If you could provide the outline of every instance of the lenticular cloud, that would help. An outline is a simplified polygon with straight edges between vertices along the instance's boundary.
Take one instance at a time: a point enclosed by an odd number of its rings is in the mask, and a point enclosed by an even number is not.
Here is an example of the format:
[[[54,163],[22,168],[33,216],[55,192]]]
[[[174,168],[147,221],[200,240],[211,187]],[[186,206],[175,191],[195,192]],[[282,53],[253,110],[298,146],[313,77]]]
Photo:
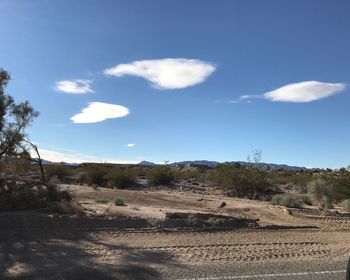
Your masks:
[[[129,109],[125,107],[120,105],[112,104],[97,102],[93,102],[88,104],[90,105],[83,109],[81,113],[75,115],[70,119],[75,123],[94,123],[103,121],[107,119],[126,117],[129,113]]]
[[[141,77],[151,82],[151,85],[159,89],[179,89],[189,87],[203,82],[215,71],[216,67],[212,64],[195,59],[173,58],[165,58],[167,59],[147,60],[136,61],[126,64],[120,64],[105,70],[104,73],[110,76],[121,77],[127,75]]]
[[[82,94],[91,93],[94,91],[91,89],[91,85],[92,81],[90,80],[81,80],[77,79],[79,80],[66,80],[60,81],[56,83],[56,90],[61,92],[73,94]]]
[[[342,83],[326,83],[315,81],[303,81],[305,82],[295,83],[289,84],[272,91],[264,93],[264,98],[272,101],[283,102],[305,103],[314,101],[322,99],[333,95],[344,89],[345,89],[346,85]]]

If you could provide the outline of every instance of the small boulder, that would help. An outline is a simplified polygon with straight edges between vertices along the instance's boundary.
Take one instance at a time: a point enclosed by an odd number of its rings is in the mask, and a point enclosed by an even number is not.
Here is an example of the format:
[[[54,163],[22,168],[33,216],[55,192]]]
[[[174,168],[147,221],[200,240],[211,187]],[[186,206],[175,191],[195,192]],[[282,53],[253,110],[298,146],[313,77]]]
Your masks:
[[[222,201],[218,208],[222,208],[226,206],[227,204],[223,201]]]

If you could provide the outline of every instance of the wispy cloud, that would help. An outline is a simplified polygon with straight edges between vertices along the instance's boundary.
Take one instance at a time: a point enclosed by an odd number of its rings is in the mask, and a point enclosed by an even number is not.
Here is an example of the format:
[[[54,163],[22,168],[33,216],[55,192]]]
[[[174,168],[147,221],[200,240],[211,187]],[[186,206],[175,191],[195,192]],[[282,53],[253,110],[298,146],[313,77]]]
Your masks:
[[[125,145],[129,148],[131,148],[135,146],[137,144],[132,143]]]
[[[75,115],[70,119],[75,123],[94,123],[103,121],[107,119],[126,117],[129,113],[129,109],[125,107],[120,105],[104,103],[100,102],[93,102],[89,103],[88,107],[84,108],[81,113]]]
[[[241,95],[239,98],[231,100],[228,101],[228,103],[232,104],[247,103],[251,103],[251,99],[255,99],[262,98],[262,96],[258,95]]]
[[[126,160],[112,159],[102,158],[94,156],[72,152],[59,152],[54,150],[44,149],[39,149],[40,154],[43,159],[54,162],[78,163],[89,162],[101,163],[106,162],[110,163],[131,164],[135,164],[139,162],[140,161]],[[30,150],[31,156],[35,158],[37,156],[35,152]]]
[[[159,89],[179,89],[191,86],[204,82],[215,70],[216,66],[210,63],[195,59],[173,58],[164,58],[166,59],[146,60],[136,61],[126,64],[120,64],[108,69],[104,71],[105,75],[120,77],[127,75],[141,77],[151,82],[151,85]]]
[[[84,94],[91,93],[95,92],[91,89],[91,86],[92,80],[82,80],[78,79],[76,80],[68,80],[58,81],[56,84],[55,89],[58,91],[66,93],[75,94]]]
[[[267,92],[261,95],[241,95],[238,99],[229,100],[228,103],[238,104],[241,103],[251,103],[251,99],[264,99],[275,102],[281,102],[304,103],[311,102],[329,97],[338,93],[346,88],[346,84],[342,83],[326,83],[315,81],[303,81],[305,82],[294,83],[288,84],[277,89],[272,91]]]
[[[334,95],[344,89],[345,89],[346,85],[342,83],[326,83],[315,81],[306,81],[302,82],[289,84],[272,91],[264,93],[264,98],[271,101],[280,102],[306,103],[318,100]]]

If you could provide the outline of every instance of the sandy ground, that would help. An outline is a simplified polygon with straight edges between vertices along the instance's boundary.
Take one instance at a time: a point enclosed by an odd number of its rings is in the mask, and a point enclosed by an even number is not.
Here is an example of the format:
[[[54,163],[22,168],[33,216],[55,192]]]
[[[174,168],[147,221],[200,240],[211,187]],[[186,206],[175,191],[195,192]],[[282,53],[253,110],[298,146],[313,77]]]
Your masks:
[[[302,213],[295,211],[294,215],[283,207],[273,205],[269,202],[254,200],[234,198],[228,197],[215,190],[205,189],[189,191],[173,190],[123,190],[100,188],[96,190],[88,186],[70,185],[63,185],[62,187],[69,190],[75,198],[85,209],[93,215],[102,215],[107,210],[116,216],[126,216],[150,218],[156,218],[161,219],[165,217],[165,213],[179,212],[198,213],[208,213],[232,216],[239,218],[254,219],[259,219],[260,226],[283,226],[300,227],[315,226],[323,228],[329,228],[350,229],[350,217],[341,220],[330,217],[325,218],[320,215],[313,215],[309,218],[308,212]],[[127,206],[114,206],[113,201],[117,197],[123,199]],[[312,210],[317,210],[309,206],[305,211]],[[226,203],[225,207],[219,207],[222,202]]]
[[[206,190],[201,192],[160,190],[146,191],[99,189],[73,185],[63,187],[71,190],[79,203],[93,216],[102,215],[106,209],[112,209],[118,213],[140,217],[153,218],[164,218],[166,212],[200,212],[260,219],[260,227],[253,229],[235,229],[228,231],[167,231],[155,229],[122,230],[113,228],[92,231],[82,230],[74,231],[63,222],[59,225],[61,230],[54,233],[46,231],[45,226],[35,226],[30,217],[36,214],[16,213],[11,215],[25,215],[20,235],[15,229],[21,226],[0,227],[0,279],[181,279],[190,279],[186,277],[195,271],[207,277],[213,267],[219,267],[216,273],[230,268],[230,276],[246,267],[249,274],[249,267],[255,267],[258,273],[269,267],[290,268],[296,263],[305,264],[317,264],[344,263],[350,255],[350,218],[342,216],[324,216],[314,211],[308,210],[291,212],[265,202],[224,197],[217,193]],[[116,197],[122,198],[128,205],[121,207],[113,206],[112,200]],[[226,203],[226,207],[218,208],[222,201]],[[294,229],[281,229],[281,226],[289,226]]]

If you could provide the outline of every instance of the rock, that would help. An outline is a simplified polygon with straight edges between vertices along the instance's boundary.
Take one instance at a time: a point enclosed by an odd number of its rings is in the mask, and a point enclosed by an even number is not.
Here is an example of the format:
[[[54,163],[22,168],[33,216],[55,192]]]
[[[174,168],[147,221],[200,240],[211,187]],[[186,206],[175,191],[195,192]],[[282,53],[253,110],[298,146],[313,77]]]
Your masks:
[[[226,206],[227,205],[224,201],[222,202],[221,203],[218,208],[222,208]]]
[[[203,201],[203,198],[199,198],[198,201]]]

